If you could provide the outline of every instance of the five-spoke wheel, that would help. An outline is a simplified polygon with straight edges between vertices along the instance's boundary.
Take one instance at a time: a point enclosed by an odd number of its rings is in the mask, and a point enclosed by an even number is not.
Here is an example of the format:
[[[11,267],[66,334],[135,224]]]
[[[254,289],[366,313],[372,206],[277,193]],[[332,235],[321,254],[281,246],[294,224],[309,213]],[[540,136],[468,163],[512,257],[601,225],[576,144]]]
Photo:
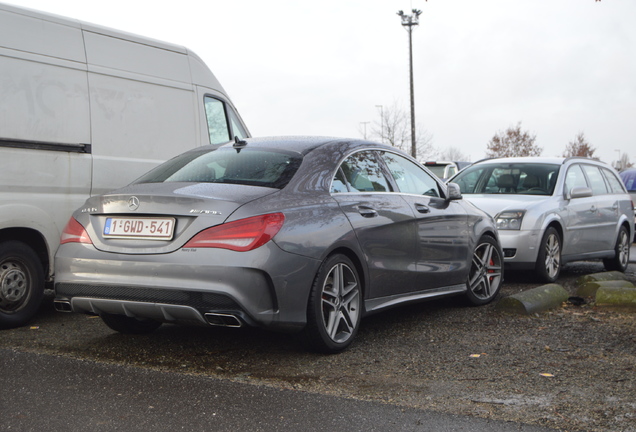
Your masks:
[[[539,249],[535,270],[540,280],[544,282],[551,283],[555,282],[558,278],[561,270],[561,239],[557,230],[553,227],[549,227],[544,234]]]
[[[503,281],[503,263],[501,250],[496,240],[490,236],[484,236],[480,240],[473,253],[471,268],[468,276],[467,285],[468,289],[467,294],[467,298],[472,304],[481,305],[491,302],[497,295]]]
[[[308,322],[304,334],[308,342],[313,349],[323,352],[332,353],[340,352],[349,346],[358,330],[361,317],[361,285],[355,265],[344,255],[336,254],[326,259],[317,274],[313,284],[308,306]]]

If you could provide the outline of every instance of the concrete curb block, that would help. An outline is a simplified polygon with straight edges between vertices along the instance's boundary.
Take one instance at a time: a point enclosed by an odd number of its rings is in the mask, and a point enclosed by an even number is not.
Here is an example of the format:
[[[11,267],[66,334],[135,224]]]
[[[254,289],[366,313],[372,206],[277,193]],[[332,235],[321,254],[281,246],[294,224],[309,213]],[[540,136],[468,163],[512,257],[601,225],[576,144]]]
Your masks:
[[[497,310],[514,314],[529,315],[558,307],[569,298],[568,292],[561,286],[557,284],[548,284],[503,298],[496,305]]]
[[[636,288],[632,287],[625,287],[603,286],[599,287],[596,293],[596,306],[614,306],[636,308]]]
[[[604,272],[591,274],[584,276],[579,277],[575,282],[576,287],[577,286],[585,285],[584,284],[589,282],[610,281],[618,281],[620,280],[625,281],[628,279],[624,273],[616,271],[611,271],[609,272]]]
[[[621,288],[635,288],[631,282],[624,280],[610,280],[606,281],[592,281],[578,286],[576,293],[577,296],[585,298],[592,297],[596,297],[598,289],[602,287]]]

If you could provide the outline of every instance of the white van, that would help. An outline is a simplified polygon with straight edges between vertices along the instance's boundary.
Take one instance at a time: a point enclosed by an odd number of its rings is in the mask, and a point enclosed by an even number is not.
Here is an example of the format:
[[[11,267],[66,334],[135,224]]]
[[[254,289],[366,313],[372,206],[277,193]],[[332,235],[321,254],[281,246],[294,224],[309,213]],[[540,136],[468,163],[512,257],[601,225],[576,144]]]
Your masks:
[[[36,313],[43,297],[45,284],[53,279],[53,259],[61,233],[71,213],[89,197],[127,184],[159,163],[188,149],[207,144],[215,144],[250,135],[221,85],[202,60],[186,48],[58,16],[0,3],[0,328],[23,325]]]

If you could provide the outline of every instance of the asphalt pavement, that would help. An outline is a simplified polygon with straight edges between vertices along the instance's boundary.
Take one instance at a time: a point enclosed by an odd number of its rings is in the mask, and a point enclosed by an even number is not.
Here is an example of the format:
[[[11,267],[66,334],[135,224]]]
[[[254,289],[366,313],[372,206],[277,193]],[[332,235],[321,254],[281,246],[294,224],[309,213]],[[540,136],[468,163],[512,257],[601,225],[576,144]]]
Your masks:
[[[7,431],[134,431],[238,431],[381,431],[546,432],[552,430],[536,426],[443,414],[385,404],[269,387],[199,376],[94,362],[70,358],[0,349],[0,430]]]

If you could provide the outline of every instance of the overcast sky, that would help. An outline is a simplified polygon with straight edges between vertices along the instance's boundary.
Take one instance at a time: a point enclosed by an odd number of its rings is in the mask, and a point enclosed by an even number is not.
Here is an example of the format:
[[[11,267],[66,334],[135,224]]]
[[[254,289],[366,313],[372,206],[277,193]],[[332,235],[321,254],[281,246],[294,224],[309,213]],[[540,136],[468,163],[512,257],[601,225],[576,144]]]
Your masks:
[[[395,12],[421,9],[420,25],[413,33],[413,43],[416,121],[430,136],[439,152],[452,146],[474,161],[484,157],[487,144],[494,134],[520,122],[522,129],[536,135],[536,143],[543,148],[543,156],[560,156],[581,131],[603,161],[612,162],[625,152],[636,163],[636,0],[623,0],[355,0],[300,1],[296,0],[182,0],[175,2],[112,0],[101,2],[69,0],[0,0],[186,46],[198,54],[209,66],[225,88],[254,136],[285,135],[319,135],[360,137],[366,121],[368,132],[380,118],[380,108],[396,104],[409,111],[408,36]]]

